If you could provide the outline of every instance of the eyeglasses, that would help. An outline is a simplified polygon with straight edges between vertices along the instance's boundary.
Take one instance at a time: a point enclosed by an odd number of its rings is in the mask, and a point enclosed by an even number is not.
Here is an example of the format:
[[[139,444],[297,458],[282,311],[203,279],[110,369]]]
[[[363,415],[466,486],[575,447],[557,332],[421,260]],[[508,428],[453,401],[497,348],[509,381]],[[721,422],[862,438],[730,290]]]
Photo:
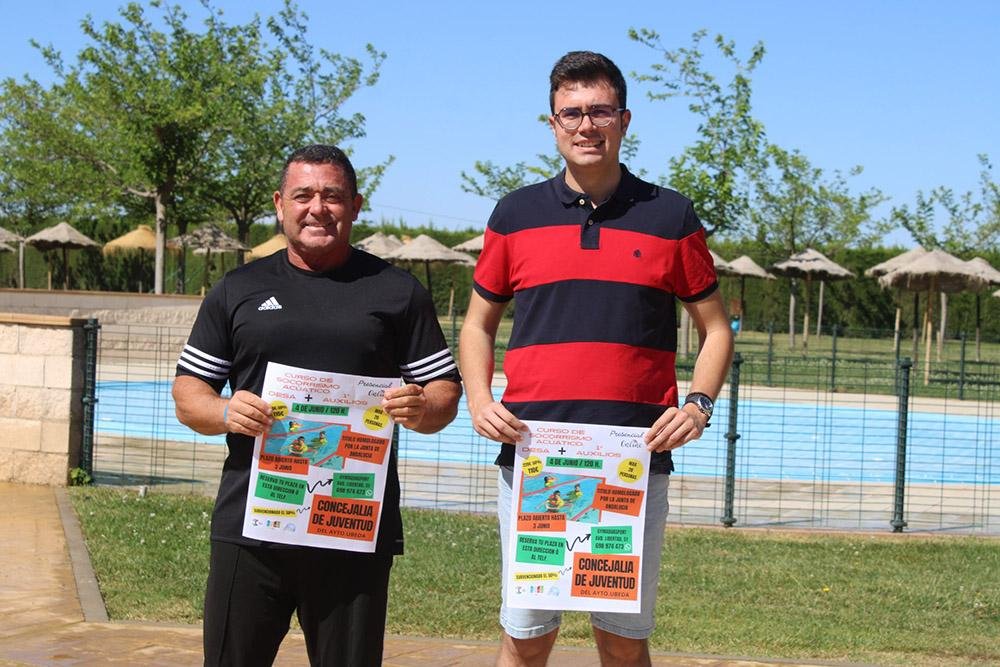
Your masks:
[[[568,131],[576,130],[580,127],[585,116],[589,116],[592,124],[596,127],[607,127],[613,123],[618,113],[623,112],[625,108],[617,108],[607,105],[596,105],[591,107],[589,111],[585,112],[576,107],[566,107],[557,112],[554,116],[561,127]]]

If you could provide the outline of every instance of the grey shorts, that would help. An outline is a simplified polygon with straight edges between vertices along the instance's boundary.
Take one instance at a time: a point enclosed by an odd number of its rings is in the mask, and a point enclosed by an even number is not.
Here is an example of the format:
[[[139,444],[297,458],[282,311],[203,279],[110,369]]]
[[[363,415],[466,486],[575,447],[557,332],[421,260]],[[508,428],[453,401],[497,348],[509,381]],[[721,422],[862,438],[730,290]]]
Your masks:
[[[656,474],[649,477],[644,533],[644,543],[642,559],[642,573],[641,612],[634,613],[591,612],[591,622],[593,626],[610,633],[632,639],[647,639],[655,627],[654,613],[665,523],[668,510],[667,492],[669,483],[669,474]],[[504,599],[500,611],[500,622],[507,634],[516,639],[529,639],[545,635],[558,628],[561,622],[562,611],[508,608]],[[513,469],[509,467],[500,467],[498,478],[498,510],[503,578],[500,585],[506,578],[506,556],[508,546]]]

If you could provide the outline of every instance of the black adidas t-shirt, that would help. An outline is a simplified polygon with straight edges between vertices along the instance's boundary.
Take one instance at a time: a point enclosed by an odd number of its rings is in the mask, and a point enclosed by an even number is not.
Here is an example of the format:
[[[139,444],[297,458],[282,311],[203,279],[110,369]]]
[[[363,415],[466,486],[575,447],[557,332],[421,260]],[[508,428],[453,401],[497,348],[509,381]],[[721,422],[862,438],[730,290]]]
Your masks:
[[[219,392],[228,382],[232,391],[247,390],[260,395],[268,361],[322,371],[383,377],[402,376],[406,382],[424,385],[433,380],[460,380],[456,365],[442,333],[429,294],[411,275],[364,251],[353,249],[347,263],[327,273],[313,273],[291,266],[284,250],[229,272],[206,296],[177,365],[177,374],[198,377]],[[212,539],[243,544],[263,544],[241,535],[254,439],[240,434],[227,434],[228,451],[212,521]],[[395,451],[390,460],[382,519],[376,552],[402,554],[403,542]]]

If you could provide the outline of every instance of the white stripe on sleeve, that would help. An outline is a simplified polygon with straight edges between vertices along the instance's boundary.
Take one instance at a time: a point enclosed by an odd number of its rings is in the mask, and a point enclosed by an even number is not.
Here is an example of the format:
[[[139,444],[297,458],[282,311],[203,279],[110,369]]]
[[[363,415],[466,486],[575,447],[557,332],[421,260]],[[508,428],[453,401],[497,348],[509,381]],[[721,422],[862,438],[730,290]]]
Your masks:
[[[190,345],[185,345],[178,360],[178,365],[202,377],[215,380],[228,378],[231,367],[231,362],[208,354]]]
[[[421,382],[445,375],[457,367],[449,348],[446,348],[438,352],[416,361],[400,366],[401,374],[406,382]]]

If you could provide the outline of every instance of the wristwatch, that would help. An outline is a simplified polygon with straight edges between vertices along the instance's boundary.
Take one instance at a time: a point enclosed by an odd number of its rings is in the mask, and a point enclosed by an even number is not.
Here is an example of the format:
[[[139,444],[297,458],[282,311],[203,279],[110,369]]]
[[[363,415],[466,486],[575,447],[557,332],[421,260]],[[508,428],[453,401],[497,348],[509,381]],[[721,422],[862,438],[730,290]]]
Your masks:
[[[706,415],[706,427],[708,426],[714,410],[714,401],[706,394],[699,392],[691,392],[685,397],[684,405],[689,404],[694,404],[702,414]]]

